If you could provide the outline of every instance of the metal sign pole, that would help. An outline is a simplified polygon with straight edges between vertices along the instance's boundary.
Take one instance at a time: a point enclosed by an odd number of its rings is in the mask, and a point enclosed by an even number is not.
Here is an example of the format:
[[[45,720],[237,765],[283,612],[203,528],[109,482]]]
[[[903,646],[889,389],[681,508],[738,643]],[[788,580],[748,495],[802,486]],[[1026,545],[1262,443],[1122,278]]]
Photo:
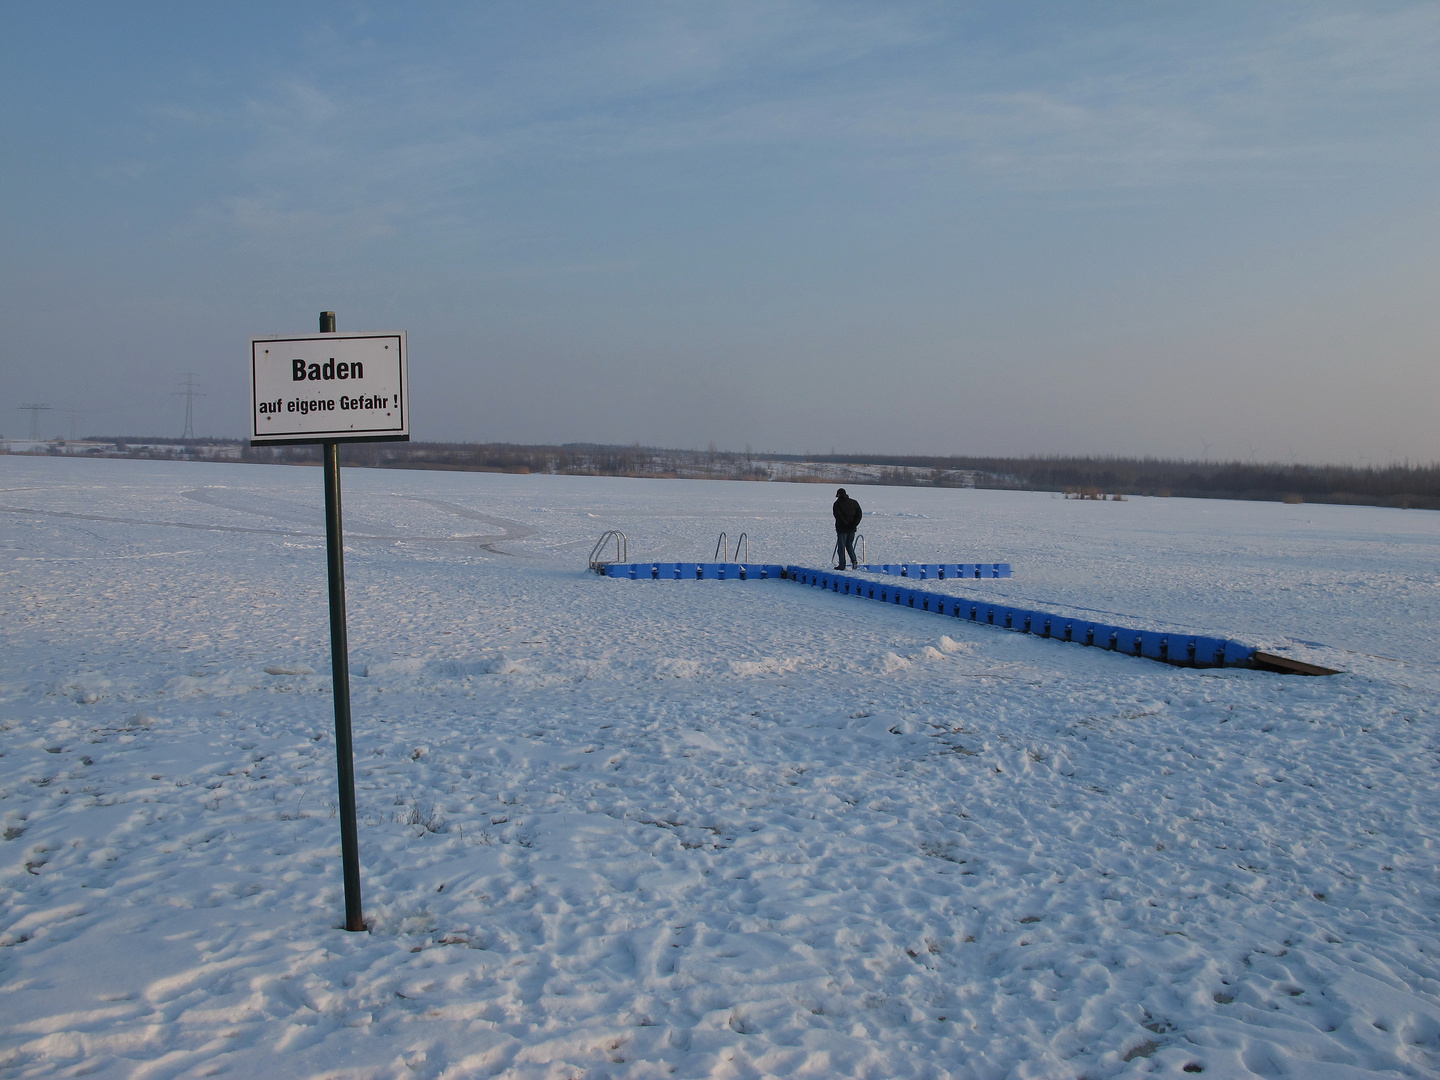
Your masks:
[[[327,563],[338,786],[345,902],[345,930],[366,931],[362,907],[356,809],[343,557],[343,539],[338,444],[350,442],[409,441],[408,382],[408,351],[404,329],[338,334],[334,312],[321,312],[318,334],[250,338],[252,446],[320,445],[324,470]]]
[[[365,931],[362,908],[355,796],[343,558],[343,535],[338,454],[338,443],[326,440],[322,445],[324,472],[325,508],[333,688],[343,872],[347,931]],[[327,334],[336,332],[334,312],[325,312],[320,315],[320,331]]]

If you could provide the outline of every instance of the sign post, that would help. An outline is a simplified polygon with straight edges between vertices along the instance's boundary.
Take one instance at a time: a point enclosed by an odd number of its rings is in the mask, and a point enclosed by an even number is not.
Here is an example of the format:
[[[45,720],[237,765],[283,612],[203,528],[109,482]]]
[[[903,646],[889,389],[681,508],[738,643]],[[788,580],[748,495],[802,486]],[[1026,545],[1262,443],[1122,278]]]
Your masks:
[[[346,931],[366,930],[362,911],[351,722],[338,444],[342,442],[408,441],[408,356],[404,331],[339,335],[334,312],[321,312],[317,337],[252,339],[252,445],[321,444],[323,462],[333,688]]]

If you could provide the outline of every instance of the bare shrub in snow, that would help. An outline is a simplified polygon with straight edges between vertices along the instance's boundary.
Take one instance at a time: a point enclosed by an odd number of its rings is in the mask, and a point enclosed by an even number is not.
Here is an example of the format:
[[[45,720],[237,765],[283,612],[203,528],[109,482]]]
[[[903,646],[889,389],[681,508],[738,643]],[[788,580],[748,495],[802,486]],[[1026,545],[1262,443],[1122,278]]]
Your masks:
[[[407,810],[396,813],[394,819],[399,824],[419,827],[423,832],[438,833],[446,830],[446,820],[432,801],[424,801],[412,799]]]

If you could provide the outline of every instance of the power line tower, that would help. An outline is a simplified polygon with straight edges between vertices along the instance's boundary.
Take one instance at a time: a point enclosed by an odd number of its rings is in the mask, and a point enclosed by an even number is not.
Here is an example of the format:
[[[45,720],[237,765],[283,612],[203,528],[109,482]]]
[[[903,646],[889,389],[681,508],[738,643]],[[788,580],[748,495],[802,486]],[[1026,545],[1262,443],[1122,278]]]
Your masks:
[[[84,410],[73,407],[69,407],[61,410],[64,415],[68,418],[71,432],[70,438],[72,442],[78,440],[76,419]]]
[[[20,410],[29,411],[31,415],[30,424],[30,441],[39,441],[39,412],[51,410],[50,404],[25,403],[20,406]]]
[[[195,397],[206,396],[198,390],[193,374],[187,373],[181,390],[175,392],[175,396],[182,396],[186,398],[185,421],[182,440],[191,440],[195,438],[193,427],[193,401]]]

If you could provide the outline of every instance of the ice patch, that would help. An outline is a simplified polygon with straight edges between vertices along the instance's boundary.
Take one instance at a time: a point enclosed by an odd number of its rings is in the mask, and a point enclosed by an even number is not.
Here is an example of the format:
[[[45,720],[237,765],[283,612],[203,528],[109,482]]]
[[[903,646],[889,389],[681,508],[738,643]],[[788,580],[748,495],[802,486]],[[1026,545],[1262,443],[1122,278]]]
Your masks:
[[[364,677],[371,678],[398,675],[409,675],[418,674],[424,667],[426,662],[420,658],[403,658],[394,660],[379,662],[365,665],[360,674]]]
[[[365,678],[379,678],[426,675],[438,679],[462,679],[493,674],[510,674],[527,670],[524,663],[511,658],[503,653],[494,656],[476,660],[427,660],[423,658],[411,657],[366,664],[361,673]]]
[[[498,674],[507,674],[519,669],[519,664],[502,653],[495,656],[473,661],[452,660],[438,661],[433,664],[433,673],[443,678],[467,678],[479,675]]]
[[[268,674],[275,676],[292,675],[307,675],[314,674],[314,669],[303,664],[294,664],[276,663],[265,666],[263,670]]]

